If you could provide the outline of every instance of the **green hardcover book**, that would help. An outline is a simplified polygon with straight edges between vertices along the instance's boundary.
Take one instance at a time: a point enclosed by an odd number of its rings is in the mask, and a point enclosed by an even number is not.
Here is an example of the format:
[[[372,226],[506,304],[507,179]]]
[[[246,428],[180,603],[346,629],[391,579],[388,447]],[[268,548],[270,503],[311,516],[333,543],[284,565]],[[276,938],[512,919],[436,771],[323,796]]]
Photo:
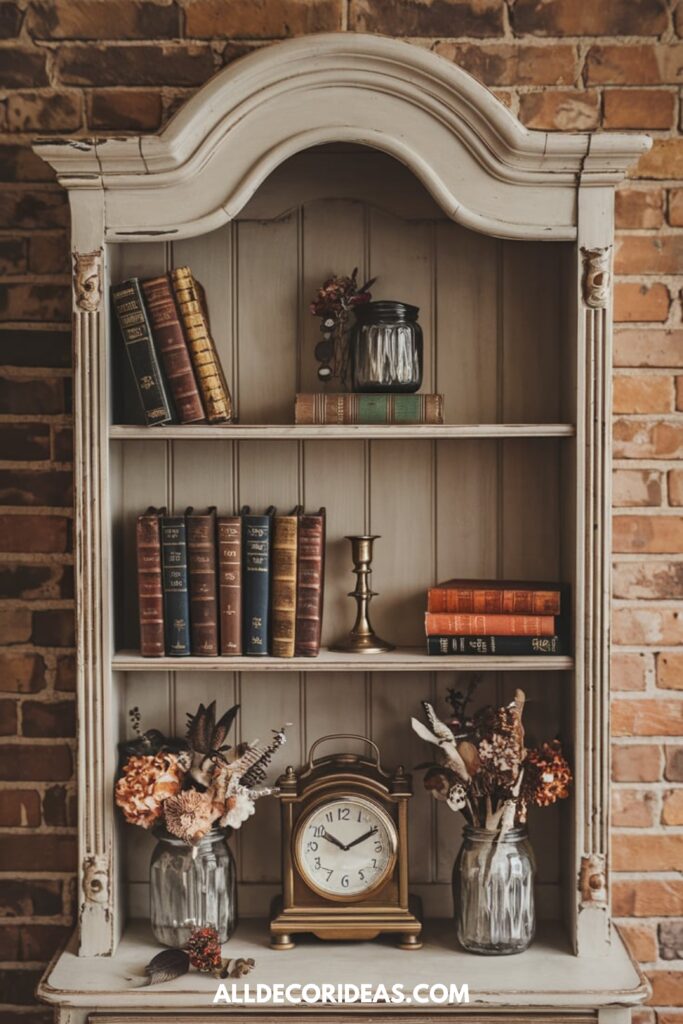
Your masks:
[[[295,423],[302,424],[443,424],[443,395],[437,394],[333,394],[310,393],[296,395]]]

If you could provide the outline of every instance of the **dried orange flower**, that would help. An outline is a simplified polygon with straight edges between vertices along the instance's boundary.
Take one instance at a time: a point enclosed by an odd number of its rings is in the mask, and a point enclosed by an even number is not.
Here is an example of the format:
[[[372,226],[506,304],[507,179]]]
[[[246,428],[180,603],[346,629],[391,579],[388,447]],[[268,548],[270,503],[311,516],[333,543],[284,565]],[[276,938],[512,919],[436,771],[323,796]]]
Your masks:
[[[200,841],[211,829],[213,822],[217,816],[213,809],[213,797],[208,793],[190,789],[181,792],[169,798],[164,804],[164,817],[167,829],[172,834],[187,843],[193,845]]]
[[[572,780],[571,770],[558,741],[544,743],[538,748],[528,751],[525,766],[524,795],[529,802],[541,807],[548,806],[569,796],[569,786]]]
[[[147,829],[151,828],[161,815],[163,802],[180,791],[185,770],[178,757],[170,753],[164,753],[151,756],[131,756],[124,766],[122,776],[117,782],[115,788],[115,803],[122,809],[124,816],[128,822]]]

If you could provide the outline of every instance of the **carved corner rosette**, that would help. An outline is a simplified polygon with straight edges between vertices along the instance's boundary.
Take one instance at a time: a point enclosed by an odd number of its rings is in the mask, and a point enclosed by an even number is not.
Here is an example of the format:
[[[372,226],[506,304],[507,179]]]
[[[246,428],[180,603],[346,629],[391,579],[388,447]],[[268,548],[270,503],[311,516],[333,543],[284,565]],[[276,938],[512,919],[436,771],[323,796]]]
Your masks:
[[[611,246],[591,248],[582,247],[581,252],[583,260],[583,296],[585,304],[589,307],[599,309],[607,306],[611,281],[610,264]]]
[[[87,312],[97,312],[100,308],[102,300],[103,280],[103,270],[102,249],[85,253],[73,252],[73,288],[76,307],[80,310]]]
[[[109,865],[107,856],[100,854],[88,857],[83,861],[82,884],[83,895],[86,904],[107,904],[109,900]]]
[[[591,854],[582,856],[579,879],[579,887],[582,906],[589,906],[606,907],[608,898],[607,887],[606,860],[604,854]]]

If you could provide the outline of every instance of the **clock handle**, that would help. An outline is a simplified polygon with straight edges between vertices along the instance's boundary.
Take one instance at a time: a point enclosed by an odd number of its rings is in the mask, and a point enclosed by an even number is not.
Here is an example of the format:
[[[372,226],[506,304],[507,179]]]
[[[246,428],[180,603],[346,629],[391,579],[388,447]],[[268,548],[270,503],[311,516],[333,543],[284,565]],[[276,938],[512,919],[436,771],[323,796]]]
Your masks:
[[[318,746],[325,742],[333,740],[348,739],[358,741],[367,744],[374,752],[375,758],[374,758],[377,768],[381,770],[380,757],[380,752],[376,743],[368,738],[357,734],[339,733],[341,734],[331,734],[318,738],[310,747],[308,758],[308,766],[310,769],[313,765],[313,756],[314,752]]]

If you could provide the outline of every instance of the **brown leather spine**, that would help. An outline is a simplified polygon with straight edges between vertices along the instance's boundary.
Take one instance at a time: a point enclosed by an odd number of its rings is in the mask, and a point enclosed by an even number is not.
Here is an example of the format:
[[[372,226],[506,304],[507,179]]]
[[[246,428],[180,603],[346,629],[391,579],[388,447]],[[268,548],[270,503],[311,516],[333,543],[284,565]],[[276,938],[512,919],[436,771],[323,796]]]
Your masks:
[[[325,509],[321,508],[318,514],[302,514],[299,519],[297,566],[297,599],[295,655],[314,658],[319,654],[322,624],[324,580],[325,540]]]
[[[220,621],[220,651],[222,655],[233,656],[242,654],[242,524],[240,516],[218,517],[218,554]]]
[[[275,516],[273,524],[273,536],[271,554],[271,654],[277,657],[293,657],[295,648],[297,593],[297,572],[298,518],[296,514],[288,516]]]
[[[148,657],[164,656],[164,626],[161,552],[159,518],[156,509],[151,508],[137,518],[136,530],[140,639],[141,655]]]
[[[216,519],[215,510],[211,510],[206,514],[194,514],[190,508],[186,513],[187,544],[188,554],[188,573],[190,602],[191,652],[197,656],[214,657],[218,655],[218,611],[216,555]]]
[[[193,368],[188,347],[175,303],[169,279],[166,275],[140,282],[153,333],[153,339],[160,356],[179,420],[184,423],[205,421],[204,411]]]

